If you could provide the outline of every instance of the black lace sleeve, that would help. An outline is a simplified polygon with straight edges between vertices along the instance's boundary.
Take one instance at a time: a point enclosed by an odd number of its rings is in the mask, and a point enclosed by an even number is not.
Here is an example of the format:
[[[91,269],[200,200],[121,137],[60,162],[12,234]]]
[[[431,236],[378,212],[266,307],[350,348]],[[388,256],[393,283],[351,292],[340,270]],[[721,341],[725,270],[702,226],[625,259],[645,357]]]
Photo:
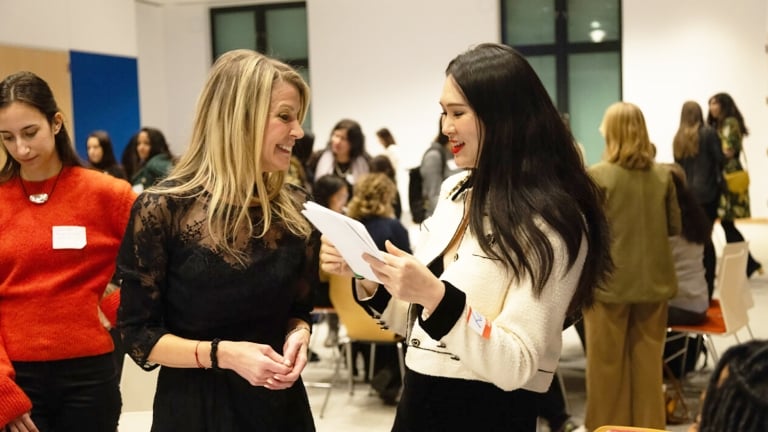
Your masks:
[[[117,263],[118,276],[121,280],[121,303],[118,314],[118,326],[127,352],[136,363],[145,370],[154,369],[158,365],[147,362],[148,356],[160,337],[169,332],[164,326],[163,313],[163,295],[168,257],[168,253],[166,249],[170,218],[167,198],[145,193],[139,196],[133,206],[125,235],[118,254]]]

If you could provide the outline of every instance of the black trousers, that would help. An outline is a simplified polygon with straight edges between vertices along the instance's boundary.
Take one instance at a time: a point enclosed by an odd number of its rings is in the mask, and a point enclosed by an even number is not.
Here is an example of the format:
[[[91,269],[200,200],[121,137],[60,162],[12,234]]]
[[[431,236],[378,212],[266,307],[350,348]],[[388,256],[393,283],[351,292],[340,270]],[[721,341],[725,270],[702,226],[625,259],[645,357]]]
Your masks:
[[[406,373],[403,393],[399,403],[392,431],[397,432],[462,432],[470,430],[481,430],[485,432],[536,432],[539,394],[522,389],[506,392],[489,383],[459,379],[423,375],[408,369]]]
[[[116,372],[112,353],[97,356],[63,360],[39,362],[12,362],[16,375],[16,382],[33,402],[31,418],[41,432],[66,432],[70,431],[89,432],[116,432],[121,409],[121,396],[119,390],[119,377]]]
[[[737,229],[733,220],[721,220],[721,224],[724,231],[727,243],[741,242],[745,240],[742,234]],[[748,260],[746,272],[748,277],[750,277],[754,271],[761,267],[760,262],[756,261],[750,252],[748,255]]]

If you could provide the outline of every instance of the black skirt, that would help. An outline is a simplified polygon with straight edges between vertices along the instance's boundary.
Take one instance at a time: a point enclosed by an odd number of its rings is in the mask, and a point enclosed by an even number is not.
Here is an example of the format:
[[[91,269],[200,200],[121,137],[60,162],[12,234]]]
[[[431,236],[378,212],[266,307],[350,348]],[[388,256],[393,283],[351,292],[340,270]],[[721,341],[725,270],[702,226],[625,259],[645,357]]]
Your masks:
[[[457,431],[480,430],[489,432],[504,431],[536,432],[537,419],[537,393],[521,389],[507,392],[489,383],[479,381],[429,376],[408,370],[405,377],[405,384],[392,431],[397,432]]]
[[[163,367],[158,376],[157,388],[154,402],[152,432],[263,432],[314,432],[315,427],[304,385],[300,378],[291,388],[284,390],[269,390],[263,387],[254,387],[234,372],[227,370],[180,369]]]

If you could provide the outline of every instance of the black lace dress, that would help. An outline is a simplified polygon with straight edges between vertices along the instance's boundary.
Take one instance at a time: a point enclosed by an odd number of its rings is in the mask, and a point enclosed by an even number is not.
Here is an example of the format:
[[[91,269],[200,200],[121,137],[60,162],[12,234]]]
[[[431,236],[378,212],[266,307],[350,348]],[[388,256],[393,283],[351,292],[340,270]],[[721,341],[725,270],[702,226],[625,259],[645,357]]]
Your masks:
[[[312,303],[310,280],[317,272],[318,244],[292,235],[279,220],[273,220],[270,230],[265,237],[247,239],[247,264],[243,266],[212,250],[206,224],[207,197],[181,198],[144,192],[136,201],[118,257],[118,277],[123,280],[119,323],[126,351],[140,367],[150,370],[157,366],[148,362],[147,357],[160,337],[169,333],[185,338],[208,341],[215,338],[268,344],[281,354],[289,318],[296,317],[309,322]],[[152,431],[220,432],[251,431],[315,431],[304,384],[299,380],[290,389],[277,391],[252,386],[233,371],[164,367],[159,372],[154,402]],[[255,233],[261,232],[261,207],[254,206],[251,213]],[[301,190],[288,185],[299,206],[306,198]]]

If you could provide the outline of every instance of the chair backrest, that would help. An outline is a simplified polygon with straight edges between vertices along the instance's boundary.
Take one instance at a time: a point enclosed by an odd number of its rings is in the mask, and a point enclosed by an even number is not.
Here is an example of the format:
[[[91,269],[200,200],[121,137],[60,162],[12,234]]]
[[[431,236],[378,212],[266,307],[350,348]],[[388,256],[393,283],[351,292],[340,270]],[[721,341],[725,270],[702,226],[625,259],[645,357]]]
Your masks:
[[[726,328],[726,334],[731,334],[739,330],[748,324],[748,318],[745,297],[746,271],[748,252],[745,247],[735,247],[727,250],[724,248],[720,270],[717,279],[717,286],[721,307]]]
[[[363,342],[377,342],[379,343],[388,342],[392,343],[403,339],[392,331],[382,329],[370,315],[358,304],[354,298],[352,290],[352,279],[348,277],[343,277],[336,275],[330,275],[329,282],[329,294],[331,302],[339,318],[341,324],[346,328],[347,334],[350,339]]]
[[[727,243],[723,248],[721,256],[731,255],[741,253],[743,252],[748,254],[748,242],[743,241],[741,242]],[[742,286],[744,303],[746,310],[751,309],[754,305],[754,301],[751,290],[749,288],[746,277]]]

